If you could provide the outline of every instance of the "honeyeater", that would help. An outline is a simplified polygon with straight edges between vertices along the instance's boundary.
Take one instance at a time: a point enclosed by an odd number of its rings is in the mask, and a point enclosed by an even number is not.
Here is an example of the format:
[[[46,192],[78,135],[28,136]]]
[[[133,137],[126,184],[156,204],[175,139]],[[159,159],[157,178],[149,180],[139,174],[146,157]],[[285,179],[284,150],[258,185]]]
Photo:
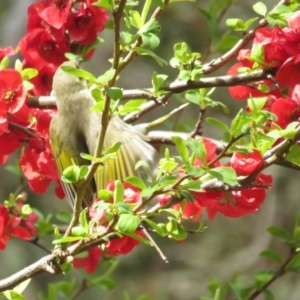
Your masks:
[[[86,153],[94,156],[100,134],[102,113],[93,111],[90,108],[96,103],[90,92],[86,83],[76,76],[67,73],[60,68],[63,66],[70,66],[78,69],[78,61],[66,61],[57,70],[54,76],[52,89],[57,102],[57,113],[53,118],[50,125],[50,136],[51,148],[60,176],[66,168],[72,165],[72,160],[78,165],[90,165],[91,161],[83,159],[79,154]],[[113,116],[110,120],[105,137],[104,146],[104,151],[117,142],[121,142],[121,147],[116,153],[115,158],[106,160],[103,165],[99,166],[89,186],[85,191],[83,201],[83,206],[89,206],[92,202],[96,192],[100,189],[105,188],[107,181],[121,179],[133,175],[139,176],[139,170],[135,170],[135,166],[138,161],[142,160],[153,166],[157,158],[156,150],[146,141],[146,137],[137,131],[134,127],[127,124],[117,116]],[[71,205],[73,205],[77,190],[78,183],[67,183],[62,180],[62,185],[67,198]]]

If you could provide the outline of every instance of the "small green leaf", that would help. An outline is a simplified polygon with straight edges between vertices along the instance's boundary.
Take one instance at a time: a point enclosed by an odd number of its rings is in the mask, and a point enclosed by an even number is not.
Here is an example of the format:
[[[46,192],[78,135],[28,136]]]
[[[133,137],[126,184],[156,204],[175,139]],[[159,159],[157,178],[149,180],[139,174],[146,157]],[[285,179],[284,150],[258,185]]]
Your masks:
[[[209,171],[210,174],[219,180],[230,185],[233,185],[237,183],[237,175],[234,169],[230,167],[218,167]]]
[[[253,10],[258,14],[264,16],[266,16],[267,12],[267,8],[265,4],[261,2],[258,2],[253,5]]]
[[[143,181],[140,178],[133,176],[129,177],[128,177],[124,179],[124,181],[131,184],[136,187],[137,187],[142,190],[147,188],[147,187]]]
[[[164,236],[166,235],[166,230],[163,230],[165,229],[161,226],[157,226],[159,225],[157,224],[151,220],[149,219],[144,219],[144,221],[148,223],[149,226],[153,228],[156,232],[158,234],[163,237]]]
[[[120,180],[116,180],[118,181],[115,181],[114,198],[114,203],[123,202],[124,192],[124,188],[122,182]]]
[[[61,69],[65,72],[69,74],[73,75],[77,77],[85,79],[89,81],[94,82],[96,80],[95,76],[91,73],[85,70],[76,68],[69,66],[62,66]]]
[[[181,138],[182,137],[176,136],[172,136],[172,139],[175,144],[176,147],[178,152],[180,155],[185,165],[186,164],[188,163],[189,152],[188,149],[186,145],[186,141]]]
[[[120,88],[114,87],[110,87],[112,88],[105,87],[105,90],[109,97],[114,100],[118,100],[122,98],[123,94],[123,92]]]
[[[209,118],[206,118],[206,122],[219,128],[225,132],[228,133],[230,133],[230,131],[229,127],[220,121],[211,117],[207,117]]]
[[[291,272],[295,272],[299,273],[300,271],[300,253],[297,253],[288,264],[286,267],[286,270]]]
[[[262,251],[259,255],[262,257],[264,257],[280,265],[282,263],[282,259],[280,255],[274,251],[272,250],[266,250]]]
[[[138,216],[131,214],[121,214],[117,223],[117,225],[120,231],[126,234],[129,233],[129,234],[135,232],[137,229],[139,225],[140,221]]]
[[[272,226],[267,229],[270,234],[281,239],[286,242],[289,242],[291,239],[291,235],[284,229],[280,227],[274,226]]]

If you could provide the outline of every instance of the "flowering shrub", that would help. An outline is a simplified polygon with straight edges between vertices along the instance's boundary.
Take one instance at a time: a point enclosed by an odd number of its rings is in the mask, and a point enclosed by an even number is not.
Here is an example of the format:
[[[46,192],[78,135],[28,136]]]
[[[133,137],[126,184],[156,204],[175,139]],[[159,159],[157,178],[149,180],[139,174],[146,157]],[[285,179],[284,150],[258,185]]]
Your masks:
[[[171,1],[145,1],[140,12],[133,1],[59,0],[42,0],[28,6],[27,34],[20,39],[17,50],[9,46],[0,50],[0,165],[7,164],[8,159],[17,149],[21,149],[19,160],[20,169],[30,189],[37,194],[45,194],[52,181],[56,183],[55,195],[62,199],[74,191],[74,205],[71,217],[67,217],[67,228],[61,228],[48,219],[44,223],[42,213],[34,212],[21,193],[12,195],[0,205],[0,250],[4,250],[10,239],[14,237],[28,241],[39,240],[42,236],[41,232],[54,234],[54,247],[42,261],[7,281],[0,282],[0,290],[9,292],[9,299],[21,299],[21,295],[12,290],[17,284],[42,272],[57,274],[79,267],[91,274],[95,273],[103,261],[121,254],[126,255],[142,243],[152,246],[166,259],[148,232],[183,243],[190,233],[188,219],[199,224],[198,234],[203,232],[203,215],[213,221],[217,213],[229,218],[235,218],[257,212],[267,198],[267,191],[272,188],[273,176],[265,173],[265,169],[275,164],[300,170],[300,100],[299,49],[300,15],[296,1],[281,1],[270,13],[262,2],[254,4],[254,11],[261,17],[261,21],[233,19],[226,20],[231,30],[243,33],[240,40],[226,53],[211,62],[202,61],[200,53],[192,52],[185,42],[174,44],[174,56],[170,58],[170,66],[176,69],[179,76],[167,85],[167,75],[154,72],[151,79],[152,87],[138,90],[128,90],[118,86],[118,79],[133,60],[147,55],[163,67],[169,64],[154,52],[159,44],[159,17]],[[102,153],[81,153],[87,165],[82,164],[78,158],[70,157],[71,165],[59,174],[50,145],[50,122],[57,113],[55,95],[51,94],[53,77],[60,65],[68,59],[92,60],[100,40],[99,34],[113,24],[114,49],[109,70],[97,78],[87,71],[65,66],[63,70],[83,82],[96,103],[92,110],[103,115],[94,138]],[[168,99],[176,93],[184,93],[185,100],[199,110],[199,116],[190,132],[165,134],[162,138],[150,134],[146,141],[158,144],[171,144],[176,151],[176,155],[171,155],[168,147],[152,167],[138,161],[136,168],[142,169],[140,177],[133,176],[106,182],[105,188],[96,191],[91,205],[85,208],[84,193],[106,160],[115,159],[123,149],[117,141],[110,149],[102,149],[105,139],[105,127],[115,115],[122,116],[129,124],[151,109],[167,104]],[[281,237],[291,249],[291,254],[278,272],[264,280],[263,284],[252,284],[238,299],[252,299],[267,289],[272,282],[285,272],[299,270],[299,227],[297,222],[292,236],[277,230],[270,230],[273,235]],[[213,87],[227,86],[232,99],[239,100],[242,107],[229,125],[210,117],[202,118],[208,108],[225,105],[212,99]],[[200,129],[204,121],[218,128],[224,137],[221,142],[203,135]],[[206,77],[227,62],[232,62],[226,76]],[[22,60],[15,59],[15,68],[9,67],[9,63],[18,52]],[[268,259],[279,260],[276,255],[267,253]],[[220,8],[220,15],[228,8]],[[153,122],[164,122],[166,117]],[[112,173],[124,172],[116,169]],[[131,100],[124,104],[121,100]],[[133,148],[131,156],[136,155]]]

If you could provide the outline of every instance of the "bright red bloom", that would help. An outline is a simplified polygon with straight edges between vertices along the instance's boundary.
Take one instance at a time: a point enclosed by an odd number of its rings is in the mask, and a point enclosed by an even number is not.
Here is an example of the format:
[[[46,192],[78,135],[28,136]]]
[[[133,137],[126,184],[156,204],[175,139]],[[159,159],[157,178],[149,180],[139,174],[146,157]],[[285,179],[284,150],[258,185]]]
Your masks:
[[[27,31],[30,32],[38,28],[44,29],[45,30],[52,36],[54,40],[58,42],[62,40],[64,37],[65,32],[65,28],[61,26],[61,27],[57,28],[53,27],[44,20],[42,14],[43,16],[43,12],[47,7],[48,9],[48,5],[45,1],[43,2],[37,2],[28,7],[28,16]]]
[[[199,221],[201,214],[202,216],[203,207],[197,202],[192,203],[186,200],[184,205],[183,210],[182,217],[185,219],[192,218],[194,222],[195,222]],[[182,205],[183,204],[179,203],[172,206],[172,208],[174,208],[178,210],[181,209]]]
[[[7,157],[11,154],[18,148],[22,146],[24,137],[25,137],[24,133],[21,132],[17,130],[14,130],[7,133],[0,135],[0,146],[1,144],[0,151],[0,161],[5,162]]]
[[[139,241],[131,237],[124,235],[123,237],[114,239],[107,242],[106,247],[106,252],[107,254],[112,256],[116,256],[120,254],[127,254],[132,251],[134,247],[136,247],[139,243]],[[143,237],[145,235],[140,231],[136,231],[135,233]]]
[[[237,100],[244,100],[250,97],[250,96],[255,97],[260,97],[265,96],[265,93],[264,93],[257,89],[258,88],[260,84],[271,84],[270,81],[262,80],[263,81],[252,82],[248,85],[238,85],[229,87],[229,92],[232,98],[236,99]],[[230,75],[237,75],[238,73],[238,69],[245,66],[240,62],[239,62],[235,64],[228,70],[227,74]]]
[[[0,71],[0,102],[4,103],[6,107],[7,112],[12,113],[12,114],[18,111],[25,103],[27,90],[23,85],[23,81],[20,73],[14,69],[5,69]]]
[[[51,26],[57,29],[59,29],[64,26],[67,20],[72,3],[71,1],[67,0],[54,1],[52,0],[46,0],[47,6],[40,10],[38,10],[38,14],[42,20],[46,22]]]
[[[288,125],[290,123],[294,121],[299,121],[300,117],[300,105],[298,104],[294,101],[290,99],[286,98],[280,98],[272,104],[271,108],[271,112],[275,114],[276,115],[278,119],[276,122],[281,128],[285,129]]]
[[[26,63],[34,67],[40,71],[43,67],[57,67],[63,63],[66,60],[64,54],[70,51],[66,38],[62,39],[60,42],[56,42],[52,35],[43,29],[38,28],[27,34],[20,40],[19,45],[20,53],[25,57]]]
[[[202,207],[207,209],[208,215],[210,219],[214,218],[217,212],[219,212],[226,216],[231,217],[239,217],[245,214],[250,214],[256,212],[265,199],[266,193],[266,187],[255,187],[251,188],[246,188],[239,191],[225,192],[216,192],[212,191],[206,192],[192,192],[194,198]],[[259,174],[255,180],[255,184],[264,185],[270,185],[272,182],[272,177],[269,175]]]
[[[11,237],[17,237],[25,240],[29,240],[30,239],[30,235],[28,231],[19,225],[22,219],[19,217],[10,217],[7,210],[4,206],[0,205],[0,250],[4,250],[8,241]]]
[[[298,55],[287,59],[282,65],[277,72],[275,77],[279,84],[283,86],[292,87],[300,83],[300,55]]]
[[[52,180],[56,180],[59,178],[52,154],[48,149],[38,154],[34,149],[30,147],[26,147],[26,148],[20,159],[20,165],[23,172],[28,181],[29,186],[35,193],[42,194],[46,191]]]
[[[71,40],[78,42],[81,44],[86,45],[92,44],[97,38],[97,33],[103,31],[104,27],[108,20],[108,16],[106,10],[102,8],[96,7],[91,5],[91,3],[96,1],[87,1],[87,3],[81,3],[79,11],[74,12],[68,15],[67,27]]]
[[[97,246],[88,250],[87,253],[88,253],[86,257],[82,258],[74,258],[73,265],[76,268],[83,268],[89,273],[94,273],[96,270],[100,260],[102,252]]]
[[[252,153],[243,154],[238,152],[233,153],[232,158],[231,156],[230,163],[231,167],[235,170],[237,174],[243,176],[247,176],[251,174],[255,171],[259,169],[263,164],[263,158],[259,151],[255,149],[254,149]]]
[[[32,90],[31,91],[34,95],[38,95],[39,96],[41,95],[45,96],[50,94],[52,90],[52,86],[53,78],[55,72],[57,68],[53,65],[47,65],[38,70],[38,75],[31,79],[31,82],[34,86]]]

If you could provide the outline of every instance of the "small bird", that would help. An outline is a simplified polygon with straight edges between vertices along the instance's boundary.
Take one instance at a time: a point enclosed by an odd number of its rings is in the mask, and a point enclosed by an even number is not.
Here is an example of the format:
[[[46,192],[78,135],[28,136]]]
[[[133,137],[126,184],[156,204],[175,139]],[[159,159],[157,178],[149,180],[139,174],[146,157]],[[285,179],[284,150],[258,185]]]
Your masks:
[[[78,69],[79,62],[75,61],[66,61],[57,70],[54,76],[52,88],[56,99],[58,113],[53,118],[50,125],[50,138],[51,148],[60,176],[67,167],[72,166],[72,160],[79,166],[86,165],[90,165],[91,162],[81,157],[79,153],[86,153],[94,156],[100,132],[102,113],[92,111],[90,109],[95,103],[95,101],[86,85],[77,77],[65,72],[60,68],[63,66],[70,66]],[[113,116],[110,120],[105,137],[104,146],[104,151],[117,142],[122,142],[121,147],[116,153],[116,158],[104,161],[104,166],[98,167],[93,180],[85,191],[83,199],[83,206],[88,206],[92,203],[95,193],[101,189],[105,188],[108,180],[121,180],[128,176],[140,176],[140,171],[134,168],[137,162],[141,160],[147,162],[150,166],[154,166],[157,160],[157,150],[149,144],[146,137],[137,131],[134,127],[127,124],[117,116]],[[77,187],[76,183],[67,183],[62,181],[63,188],[69,202],[73,207],[75,198],[77,191]]]

